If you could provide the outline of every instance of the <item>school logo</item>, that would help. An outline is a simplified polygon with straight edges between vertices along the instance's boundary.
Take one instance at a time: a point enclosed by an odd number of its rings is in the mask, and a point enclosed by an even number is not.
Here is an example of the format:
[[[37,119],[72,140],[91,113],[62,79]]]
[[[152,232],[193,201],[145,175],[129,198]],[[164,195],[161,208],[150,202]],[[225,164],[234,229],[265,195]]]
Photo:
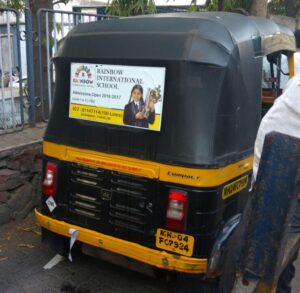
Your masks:
[[[89,86],[93,85],[94,81],[93,78],[93,74],[91,66],[85,65],[81,64],[83,65],[79,65],[76,69],[72,80],[74,84],[79,85],[83,85]]]

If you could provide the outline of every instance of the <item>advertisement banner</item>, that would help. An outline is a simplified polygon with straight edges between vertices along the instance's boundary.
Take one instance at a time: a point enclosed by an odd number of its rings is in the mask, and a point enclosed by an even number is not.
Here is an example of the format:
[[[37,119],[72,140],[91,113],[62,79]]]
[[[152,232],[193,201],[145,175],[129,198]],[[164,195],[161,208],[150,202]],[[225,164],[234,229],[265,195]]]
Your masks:
[[[70,105],[69,112],[69,117],[72,118],[111,124],[160,131],[162,116],[165,79],[165,68],[161,67],[149,67],[135,66],[113,65],[81,63],[71,63]]]

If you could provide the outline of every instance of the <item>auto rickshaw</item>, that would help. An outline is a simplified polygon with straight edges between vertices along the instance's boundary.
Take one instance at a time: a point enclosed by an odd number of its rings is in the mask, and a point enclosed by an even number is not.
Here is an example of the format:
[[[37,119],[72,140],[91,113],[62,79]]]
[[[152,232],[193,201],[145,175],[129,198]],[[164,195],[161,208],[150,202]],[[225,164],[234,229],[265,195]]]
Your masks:
[[[238,222],[249,193],[254,143],[262,112],[262,66],[264,57],[277,52],[286,54],[290,61],[289,75],[293,75],[292,55],[295,50],[294,36],[290,30],[267,19],[236,14],[219,12],[215,13],[175,13],[124,18],[77,25],[62,42],[54,60],[57,75],[52,111],[43,142],[44,165],[41,201],[41,208],[36,211],[36,218],[42,229],[42,240],[56,244],[56,248],[63,248],[71,236],[70,229],[78,231],[77,242],[84,248],[94,248],[102,255],[114,255],[122,264],[125,260],[142,264],[155,271],[195,277],[199,280],[198,292],[215,292],[223,271],[223,251]],[[192,293],[188,282],[183,289]]]

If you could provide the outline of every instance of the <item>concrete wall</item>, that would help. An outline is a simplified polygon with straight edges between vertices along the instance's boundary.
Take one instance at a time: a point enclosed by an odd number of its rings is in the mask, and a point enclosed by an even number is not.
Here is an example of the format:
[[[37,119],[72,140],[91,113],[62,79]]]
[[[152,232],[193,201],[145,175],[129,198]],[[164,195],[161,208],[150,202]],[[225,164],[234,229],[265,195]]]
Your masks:
[[[42,147],[40,142],[36,142],[18,147],[0,151],[0,225],[13,220],[22,220],[34,207],[39,206],[41,190],[42,152]]]

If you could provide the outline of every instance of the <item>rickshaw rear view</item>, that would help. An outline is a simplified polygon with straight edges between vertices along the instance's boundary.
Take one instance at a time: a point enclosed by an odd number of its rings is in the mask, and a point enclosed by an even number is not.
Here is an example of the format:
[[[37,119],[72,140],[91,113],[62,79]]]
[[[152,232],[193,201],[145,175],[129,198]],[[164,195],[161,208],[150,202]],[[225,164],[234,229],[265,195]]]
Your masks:
[[[84,246],[94,247],[103,254],[113,254],[142,263],[152,268],[198,276],[204,279],[206,275],[216,278],[222,274],[222,251],[239,220],[239,216],[247,199],[252,167],[253,146],[261,116],[262,57],[275,51],[293,52],[295,46],[292,32],[268,20],[227,13],[185,13],[127,18],[80,25],[71,31],[62,43],[54,60],[56,71],[55,95],[52,112],[43,143],[44,163],[44,178],[41,210],[35,212],[42,229],[43,239],[56,243],[56,247],[62,247],[70,235],[69,228],[78,230],[77,240]]]

